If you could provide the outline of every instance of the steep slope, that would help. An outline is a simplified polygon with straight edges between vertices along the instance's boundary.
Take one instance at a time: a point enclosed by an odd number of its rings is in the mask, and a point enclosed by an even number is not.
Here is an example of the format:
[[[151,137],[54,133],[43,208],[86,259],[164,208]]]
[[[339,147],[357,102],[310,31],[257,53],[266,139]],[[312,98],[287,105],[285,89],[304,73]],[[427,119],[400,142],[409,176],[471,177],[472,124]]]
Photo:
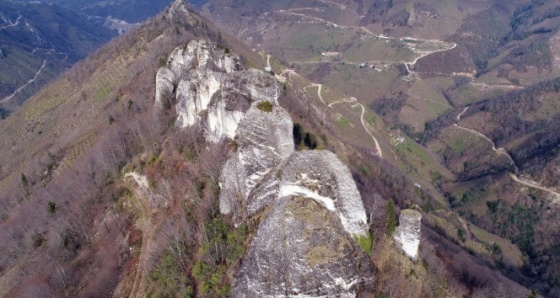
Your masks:
[[[294,150],[292,131],[293,125],[287,112],[278,105],[278,90],[270,75],[258,70],[244,71],[239,57],[226,55],[213,44],[202,40],[190,42],[185,48],[174,49],[166,65],[158,71],[156,93],[156,105],[163,109],[162,97],[176,90],[172,97],[176,97],[177,126],[182,129],[194,126],[200,129],[208,142],[215,143],[225,139],[234,139],[234,152],[221,171],[220,210],[225,215],[234,214],[233,222],[237,225],[245,223],[264,209],[271,208],[270,215],[259,227],[241,266],[233,292],[236,297],[249,297],[265,295],[312,293],[316,295],[355,295],[358,288],[363,290],[366,283],[371,290],[374,270],[373,266],[352,237],[367,237],[365,209],[361,205],[360,196],[349,172],[333,154],[325,151],[301,153],[291,156]],[[290,233],[295,239],[284,239],[288,234],[278,234],[279,238],[269,237],[271,230],[277,230],[281,227]],[[307,261],[282,268],[292,257],[307,255]],[[261,272],[263,255],[269,268],[278,275],[270,276],[271,271]],[[286,213],[295,210],[303,214],[291,220]],[[285,243],[277,252],[269,249],[280,240]],[[309,222],[304,214],[323,214],[318,218]],[[322,281],[321,287],[307,283],[307,279]],[[298,206],[291,206],[292,198],[299,198]],[[278,288],[270,288],[269,284],[278,284]],[[327,253],[332,259],[321,259]],[[182,82],[176,82],[175,78],[182,78]],[[334,245],[334,251],[327,248]],[[221,109],[211,108],[221,105]],[[223,130],[215,127],[228,128]]]
[[[216,38],[218,34],[209,27],[194,26],[194,21],[203,23],[202,17],[181,13],[171,19],[163,15],[117,39],[40,92],[19,110],[5,120],[0,129],[1,141],[0,200],[1,208],[0,223],[3,231],[0,235],[0,296],[110,296],[118,288],[130,292],[128,276],[137,269],[147,278],[153,265],[137,264],[142,240],[142,214],[151,214],[156,218],[154,210],[133,200],[131,188],[121,180],[120,171],[137,154],[150,151],[156,142],[160,141],[167,125],[152,117],[153,97],[155,93],[155,76],[160,58],[169,54],[175,47],[185,44],[197,36]],[[147,291],[144,287],[140,287],[138,296]],[[180,25],[179,35],[175,29],[176,24]],[[241,48],[240,52],[251,52]],[[155,224],[152,229],[160,229]]]
[[[372,290],[375,270],[371,262],[355,241],[361,237],[368,239],[366,215],[358,192],[349,172],[333,153],[326,151],[310,151],[294,153],[292,123],[288,114],[275,101],[260,101],[253,104],[241,122],[235,138],[236,151],[229,159],[221,172],[220,211],[226,215],[233,215],[234,223],[243,224],[254,218],[262,218],[255,235],[242,262],[233,292],[236,297],[299,295],[310,297],[332,296],[353,297],[357,291]]]

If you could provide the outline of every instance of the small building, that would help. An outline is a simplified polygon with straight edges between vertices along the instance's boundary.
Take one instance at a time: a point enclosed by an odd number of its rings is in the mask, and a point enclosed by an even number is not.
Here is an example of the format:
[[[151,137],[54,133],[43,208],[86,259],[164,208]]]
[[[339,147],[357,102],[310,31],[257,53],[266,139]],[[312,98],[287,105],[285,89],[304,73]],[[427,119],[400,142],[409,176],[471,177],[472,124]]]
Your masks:
[[[265,71],[268,72],[272,72],[272,68],[267,66],[266,68],[265,66]]]
[[[364,68],[368,65],[365,63],[361,63],[359,67],[362,68]]]

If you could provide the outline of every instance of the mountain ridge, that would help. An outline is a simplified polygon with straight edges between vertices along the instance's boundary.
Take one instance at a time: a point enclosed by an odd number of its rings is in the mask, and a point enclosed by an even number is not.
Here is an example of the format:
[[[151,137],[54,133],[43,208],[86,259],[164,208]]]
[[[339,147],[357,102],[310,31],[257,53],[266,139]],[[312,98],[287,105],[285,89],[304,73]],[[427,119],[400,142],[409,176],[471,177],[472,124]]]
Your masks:
[[[455,172],[446,173],[440,161],[405,134],[398,134],[358,96],[355,100],[326,81],[324,86],[308,80],[300,69],[290,68],[279,59],[254,51],[195,12],[185,10],[177,0],[174,7],[118,38],[75,67],[6,119],[6,126],[0,126],[0,162],[0,227],[7,232],[0,235],[0,293],[7,295],[97,296],[102,295],[133,296],[157,295],[214,296],[243,295],[250,292],[251,282],[258,281],[267,292],[270,281],[295,295],[312,288],[327,294],[348,294],[359,297],[374,293],[391,296],[435,296],[453,293],[459,296],[529,295],[527,279],[519,273],[524,257],[509,240],[482,230],[464,218],[512,240],[525,250],[531,243],[511,236],[514,230],[500,231],[486,221],[461,212],[438,191],[454,192]],[[406,209],[416,209],[422,216],[418,261],[412,260],[392,241],[400,215],[408,214]],[[402,84],[424,93],[428,78],[406,64],[388,71]],[[250,109],[243,119],[235,118],[237,138],[229,133],[207,133],[222,119],[212,103],[228,112]],[[495,211],[497,224],[514,208],[531,221],[541,201],[537,199],[526,212],[517,201],[512,207],[503,202],[485,205]],[[396,39],[387,41],[379,37],[385,44],[409,44],[399,52],[430,51],[446,48],[444,43]],[[253,275],[251,264],[266,272],[259,262],[274,254],[274,262],[290,261],[289,252],[298,252],[297,263],[269,273]],[[334,278],[327,283],[309,283],[299,269],[309,267],[318,275],[335,271],[344,281]],[[276,153],[281,146],[293,146],[284,171],[278,171],[277,160],[259,157]],[[222,74],[234,69],[243,75],[216,87],[203,79],[213,76],[216,82],[229,76]],[[222,196],[231,202],[228,209],[239,208],[238,217],[221,214]],[[358,238],[347,231],[343,218],[359,221]],[[449,107],[449,114],[465,121],[472,117],[468,112],[456,117],[463,109]],[[280,135],[276,142],[266,143],[263,136],[277,129]],[[240,175],[238,181],[225,183],[226,170]],[[464,192],[465,204],[485,190]],[[375,73],[377,68],[348,65],[353,70]],[[245,198],[236,192],[246,186],[248,205],[235,203]],[[251,157],[231,170],[228,160],[243,160],[245,154]],[[294,224],[291,229],[279,234],[279,223]],[[256,88],[246,88],[256,83],[264,85],[263,98]],[[355,207],[360,216],[347,216],[348,206]],[[341,188],[352,188],[349,195],[335,195]],[[193,104],[201,105],[192,113],[181,113]],[[242,71],[236,61],[257,70]],[[239,184],[226,193],[227,184]],[[289,250],[275,245],[284,241]],[[187,71],[184,76],[172,69]],[[423,163],[432,168],[415,167]],[[328,174],[321,168],[333,168]],[[510,185],[507,191],[518,191]]]

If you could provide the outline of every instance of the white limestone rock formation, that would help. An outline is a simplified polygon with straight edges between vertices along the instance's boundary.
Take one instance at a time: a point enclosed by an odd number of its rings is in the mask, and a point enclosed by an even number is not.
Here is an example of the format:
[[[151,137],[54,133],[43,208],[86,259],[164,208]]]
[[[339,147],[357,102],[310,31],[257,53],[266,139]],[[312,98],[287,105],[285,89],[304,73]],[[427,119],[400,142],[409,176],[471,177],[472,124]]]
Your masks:
[[[325,151],[303,151],[292,154],[287,160],[271,171],[249,197],[246,204],[238,204],[236,208],[245,208],[246,216],[262,216],[264,219],[251,243],[247,254],[243,260],[234,289],[234,297],[281,297],[285,296],[308,297],[354,297],[359,289],[368,289],[373,286],[375,269],[365,252],[358,246],[354,238],[367,235],[367,227],[366,214],[359,194],[349,171],[332,152]]]
[[[421,226],[422,214],[418,211],[410,209],[406,209],[401,211],[399,218],[399,225],[395,231],[393,237],[396,242],[402,249],[408,257],[415,261],[418,259],[418,252],[420,243],[421,235]]]
[[[178,115],[176,125],[180,127],[188,127],[200,125],[208,141],[217,142],[225,138],[233,138],[238,125],[253,101],[267,100],[277,104],[278,88],[273,77],[259,70],[245,70],[239,56],[226,53],[210,41],[203,40],[197,41],[193,40],[185,47],[176,48],[168,58],[167,65],[159,69],[156,76],[156,106],[161,109],[174,105]]]
[[[238,126],[235,141],[237,149],[230,157],[223,168],[220,180],[220,210],[223,214],[232,215],[235,223],[240,224],[252,218],[262,220],[242,262],[233,291],[235,297],[355,297],[359,290],[373,288],[376,269],[365,252],[357,244],[354,237],[367,237],[367,218],[360,195],[349,170],[331,151],[310,151],[294,152],[293,135],[293,124],[287,112],[273,101],[267,108],[264,100],[252,104]]]
[[[239,204],[243,204],[252,190],[274,167],[287,158],[294,152],[293,133],[293,125],[288,113],[278,105],[263,101],[259,101],[252,104],[238,128],[235,140],[237,147],[235,154],[227,161],[223,169],[220,183],[221,187],[220,198],[220,210],[222,214],[229,214],[234,213],[234,218],[237,223],[242,221],[246,212],[242,208],[238,208]],[[266,111],[258,106],[270,104],[271,111]]]
[[[208,41],[191,41],[187,46],[175,49],[168,60],[167,65],[158,71],[156,85],[156,105],[161,109],[170,108],[174,105],[178,115],[176,123],[180,127],[197,126],[203,130],[208,141],[217,142],[225,138],[234,139],[233,144],[237,144],[221,173],[220,211],[224,214],[231,214],[235,223],[239,224],[255,218],[260,224],[241,266],[233,292],[235,297],[297,296],[302,297],[354,297],[360,289],[372,289],[374,280],[375,267],[354,238],[368,236],[366,214],[358,191],[349,170],[333,153],[326,151],[314,151],[294,152],[293,125],[288,113],[278,105],[278,88],[273,77],[259,70],[244,70],[239,57],[227,54]]]
[[[290,194],[275,202],[265,219],[261,224],[242,262],[233,291],[235,297],[356,297],[358,290],[371,290],[374,283],[376,271],[368,256],[357,245],[355,241],[346,231],[336,213],[329,210],[321,203],[304,195]]]

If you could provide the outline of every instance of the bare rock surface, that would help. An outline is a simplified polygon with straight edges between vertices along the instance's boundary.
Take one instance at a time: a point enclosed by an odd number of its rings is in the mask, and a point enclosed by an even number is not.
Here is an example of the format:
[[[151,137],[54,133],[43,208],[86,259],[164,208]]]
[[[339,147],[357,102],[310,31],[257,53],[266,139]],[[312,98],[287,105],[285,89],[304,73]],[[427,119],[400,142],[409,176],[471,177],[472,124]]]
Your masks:
[[[282,161],[286,159],[294,152],[293,133],[293,125],[288,113],[278,105],[271,104],[271,112],[263,111],[257,107],[260,102],[256,102],[251,106],[237,130],[237,136],[235,141],[237,145],[237,151],[225,164],[221,178],[220,209],[222,214],[233,214],[235,220],[238,224],[244,219],[246,212],[243,208],[239,208],[247,199],[250,193],[265,176],[270,173],[272,169]]]
[[[415,210],[410,209],[406,209],[401,211],[399,218],[399,225],[395,231],[393,236],[398,245],[400,246],[407,256],[416,261],[418,257],[418,251],[420,243],[421,235],[421,226],[422,214]]]
[[[372,287],[374,280],[375,270],[369,258],[346,231],[337,215],[326,208],[317,201],[300,195],[288,195],[275,202],[266,218],[262,223],[250,246],[247,254],[243,260],[234,289],[234,297],[355,297],[358,290]]]
[[[349,170],[332,152],[328,151],[316,150],[318,151],[302,151],[294,153],[273,172],[262,181],[259,188],[255,190],[246,203],[247,215],[251,216],[273,204],[284,197],[297,196],[302,196],[315,201],[338,217],[344,230],[350,235],[359,235],[363,236],[367,234],[367,218],[360,195]]]
[[[274,78],[264,72],[252,69],[246,71],[239,56],[227,53],[212,42],[205,40],[192,40],[187,46],[176,48],[169,57],[165,66],[159,69],[156,76],[156,92],[155,99],[157,107],[162,108],[174,105],[178,115],[176,125],[180,127],[190,127],[198,124],[204,129],[207,140],[215,143],[224,138],[233,138],[239,123],[253,102],[259,100],[267,100],[275,103],[278,96],[278,89]]]
[[[326,151],[304,151],[295,153],[268,174],[260,185],[249,197],[246,203],[237,206],[246,207],[246,216],[262,216],[264,219],[251,243],[247,254],[243,260],[234,290],[235,297],[355,297],[358,290],[372,287],[374,281],[375,269],[365,252],[358,246],[354,238],[367,235],[366,214],[359,194],[348,170],[333,153]]]

